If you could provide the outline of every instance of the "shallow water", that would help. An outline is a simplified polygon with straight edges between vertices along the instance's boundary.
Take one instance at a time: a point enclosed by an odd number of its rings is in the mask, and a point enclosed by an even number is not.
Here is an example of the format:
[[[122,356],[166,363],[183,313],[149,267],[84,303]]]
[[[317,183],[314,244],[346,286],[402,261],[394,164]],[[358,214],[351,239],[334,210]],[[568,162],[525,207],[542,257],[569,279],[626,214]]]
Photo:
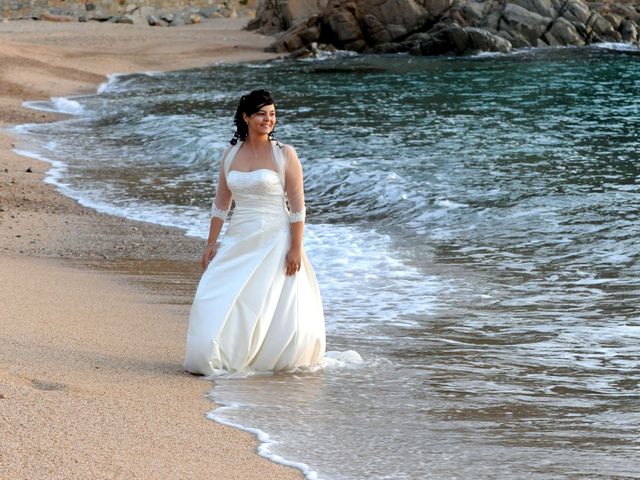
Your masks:
[[[213,400],[231,406],[212,413],[215,418],[270,434],[262,453],[299,464],[309,478],[338,479],[520,479],[587,479],[640,478],[640,375],[639,196],[640,66],[638,53],[591,48],[553,50],[471,58],[357,57],[207,68],[176,73],[114,77],[97,95],[33,104],[38,108],[66,109],[77,116],[58,124],[21,127],[25,150],[58,163],[50,181],[85,204],[117,215],[182,227],[190,235],[206,236],[208,207],[219,156],[232,132],[229,125],[238,97],[257,85],[277,91],[280,139],[296,146],[305,168],[308,220],[305,244],[321,283],[330,351],[356,350],[364,360],[335,361],[322,372],[216,381]]]

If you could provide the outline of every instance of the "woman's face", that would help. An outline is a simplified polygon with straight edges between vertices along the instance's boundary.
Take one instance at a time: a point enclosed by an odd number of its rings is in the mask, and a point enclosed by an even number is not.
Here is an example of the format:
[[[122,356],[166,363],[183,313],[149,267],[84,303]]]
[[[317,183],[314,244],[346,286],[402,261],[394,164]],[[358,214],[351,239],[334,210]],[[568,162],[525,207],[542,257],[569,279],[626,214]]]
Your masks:
[[[261,107],[259,111],[250,116],[244,115],[245,120],[248,124],[250,134],[263,135],[267,135],[274,129],[276,121],[275,105],[266,105]]]

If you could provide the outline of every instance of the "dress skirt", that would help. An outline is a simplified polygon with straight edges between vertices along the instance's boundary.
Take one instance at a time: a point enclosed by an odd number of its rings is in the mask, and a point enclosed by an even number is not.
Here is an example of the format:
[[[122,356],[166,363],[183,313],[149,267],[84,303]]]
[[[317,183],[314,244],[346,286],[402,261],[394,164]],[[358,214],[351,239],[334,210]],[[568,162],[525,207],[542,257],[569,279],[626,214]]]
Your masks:
[[[191,309],[184,365],[189,372],[207,375],[285,371],[317,365],[322,361],[325,350],[325,330],[322,304],[316,276],[307,256],[303,253],[300,271],[291,277],[285,274],[286,257],[290,244],[288,213],[278,192],[279,183],[275,172],[264,170],[250,172],[230,172],[228,184],[243,193],[234,192],[236,208],[219,250],[201,277]],[[268,185],[266,189],[241,189],[248,184],[255,186],[255,182]]]

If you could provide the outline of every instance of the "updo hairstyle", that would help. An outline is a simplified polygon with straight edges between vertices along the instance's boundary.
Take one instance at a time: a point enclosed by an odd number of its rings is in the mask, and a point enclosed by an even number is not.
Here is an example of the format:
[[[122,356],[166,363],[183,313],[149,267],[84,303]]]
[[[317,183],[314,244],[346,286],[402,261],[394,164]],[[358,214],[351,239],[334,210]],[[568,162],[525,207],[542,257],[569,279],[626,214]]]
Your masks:
[[[231,146],[237,144],[238,140],[245,141],[248,135],[248,126],[243,117],[243,114],[250,116],[256,113],[263,107],[267,105],[275,105],[275,102],[269,91],[261,89],[252,91],[247,95],[242,95],[234,117],[234,123],[236,127],[236,131],[233,137],[230,141]],[[274,130],[269,133],[269,139],[274,139]]]

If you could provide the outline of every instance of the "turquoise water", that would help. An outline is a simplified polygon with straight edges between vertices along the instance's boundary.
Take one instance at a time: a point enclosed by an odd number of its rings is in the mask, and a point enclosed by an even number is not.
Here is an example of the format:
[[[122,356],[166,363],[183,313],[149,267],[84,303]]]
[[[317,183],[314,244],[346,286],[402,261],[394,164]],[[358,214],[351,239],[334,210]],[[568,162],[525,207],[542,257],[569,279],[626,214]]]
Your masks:
[[[637,52],[593,48],[551,50],[469,58],[339,57],[316,61],[227,66],[165,74],[116,76],[95,95],[32,105],[74,113],[73,119],[55,124],[22,127],[25,149],[56,164],[50,179],[69,195],[94,208],[119,215],[181,227],[187,234],[205,237],[218,157],[232,134],[231,121],[238,97],[256,86],[272,89],[278,101],[278,138],[296,146],[304,166],[309,216],[305,244],[319,277],[327,321],[329,350],[359,352],[364,362],[347,359],[317,373],[217,381],[211,397],[228,407],[213,412],[214,419],[263,431],[263,454],[300,466],[310,478],[337,479],[583,479],[637,478],[640,470],[640,346],[639,226],[640,214],[640,57]]]

